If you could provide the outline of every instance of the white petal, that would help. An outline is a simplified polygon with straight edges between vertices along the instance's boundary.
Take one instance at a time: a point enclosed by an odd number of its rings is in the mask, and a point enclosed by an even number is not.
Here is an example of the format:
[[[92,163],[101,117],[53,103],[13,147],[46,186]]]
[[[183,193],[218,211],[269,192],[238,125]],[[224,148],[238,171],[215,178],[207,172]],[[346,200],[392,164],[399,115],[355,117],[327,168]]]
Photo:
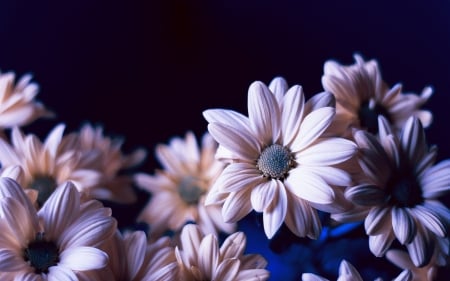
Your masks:
[[[415,221],[412,217],[408,212],[408,211],[402,208],[393,207],[391,212],[392,216],[392,225],[395,235],[401,244],[406,244],[411,242],[416,233]]]
[[[310,146],[306,149],[296,154],[296,161],[301,165],[321,166],[325,166],[337,164],[349,159],[356,153],[357,147],[355,143],[351,141],[341,138],[329,138],[318,141],[316,144]]]
[[[211,281],[219,262],[219,248],[217,238],[214,234],[210,234],[205,236],[201,242],[199,249],[198,265],[202,272],[206,274],[205,278]]]
[[[82,246],[78,247],[69,248],[64,250],[60,253],[60,260],[59,264],[64,266],[73,270],[77,270],[81,271],[97,269],[103,268],[107,265],[108,261],[108,255],[104,252],[96,248],[90,247],[85,247]]]
[[[268,87],[271,92],[273,93],[277,100],[278,104],[281,104],[284,96],[285,94],[288,90],[288,84],[286,80],[282,77],[275,77],[270,83]]]
[[[413,263],[416,267],[420,267],[424,266],[429,263],[432,257],[434,250],[434,244],[435,240],[431,237],[429,231],[425,229],[420,225],[418,225],[418,229],[417,233],[415,237],[410,244],[406,245],[411,259]]]
[[[283,102],[282,121],[283,145],[289,146],[293,140],[298,131],[299,130],[303,115],[303,111],[305,99],[301,86],[293,86],[286,94]]]
[[[277,189],[278,189],[277,180],[270,180],[262,183],[253,188],[251,192],[251,203],[254,210],[258,212],[262,212],[265,211],[274,198],[276,193],[278,192]]]
[[[252,209],[251,201],[250,198],[251,194],[251,190],[243,190],[245,191],[234,192],[230,193],[226,200],[225,200],[224,204],[222,208],[222,215],[225,222],[237,222],[249,213]]]
[[[54,266],[49,268],[49,272],[47,277],[49,281],[78,281],[79,279],[72,270],[63,266]]]
[[[263,216],[263,223],[265,234],[270,240],[275,234],[281,226],[286,216],[287,210],[287,205],[288,205],[286,192],[284,188],[280,183],[277,188],[278,190],[277,195],[274,199],[269,207],[264,211]]]
[[[216,109],[204,110],[203,115],[209,123],[221,123],[229,126],[238,128],[240,127],[244,127],[246,131],[250,132],[251,128],[250,123],[248,118],[242,114],[232,110]]]
[[[394,235],[390,230],[389,232],[380,234],[378,235],[369,236],[369,247],[371,251],[376,257],[380,257],[384,256],[385,252],[389,249],[394,239]]]
[[[292,170],[288,177],[286,178],[285,183],[286,187],[288,187],[290,191],[298,197],[308,201],[313,202],[320,204],[328,204],[333,202],[334,198],[334,193],[332,189],[322,178],[318,176],[313,173],[309,173],[304,169],[300,167]]]

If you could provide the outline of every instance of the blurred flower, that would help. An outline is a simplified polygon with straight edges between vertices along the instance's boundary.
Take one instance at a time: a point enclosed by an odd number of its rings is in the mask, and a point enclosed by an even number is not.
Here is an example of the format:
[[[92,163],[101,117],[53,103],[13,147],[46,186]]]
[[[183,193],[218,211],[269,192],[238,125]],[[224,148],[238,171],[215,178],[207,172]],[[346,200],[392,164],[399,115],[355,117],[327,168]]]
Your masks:
[[[416,267],[411,260],[407,252],[397,249],[392,249],[387,251],[386,255],[387,259],[400,268],[409,270],[412,274],[412,278],[411,281],[430,281],[435,280],[437,273],[437,266],[434,262],[430,262],[427,266],[421,267]]]
[[[0,202],[0,226],[2,230],[0,234],[0,271],[9,276],[8,280],[37,280],[77,280],[77,272],[93,270],[105,267],[108,262],[108,255],[99,248],[105,240],[112,236],[116,228],[116,221],[111,215],[111,209],[103,208],[99,202],[93,200],[80,203],[80,194],[73,185],[69,182],[57,188],[44,204],[40,210],[36,211],[17,182],[9,178],[0,178],[0,188],[2,192]]]
[[[339,267],[339,275],[336,281],[363,281],[362,277],[354,266],[345,260],[342,260]],[[322,277],[315,274],[309,273],[302,273],[302,281],[328,281],[328,279]],[[393,281],[411,281],[411,273],[407,270],[402,271]],[[376,281],[381,281],[381,278],[377,278]]]
[[[38,190],[37,201],[37,206],[42,206],[58,185],[70,180],[76,186],[79,191],[84,191],[96,185],[99,181],[101,176],[100,172],[83,167],[80,163],[80,155],[75,151],[69,151],[59,152],[65,126],[61,124],[55,127],[48,135],[44,142],[41,142],[36,135],[30,134],[25,136],[18,127],[14,127],[11,132],[11,144],[6,140],[0,138],[0,160],[3,170],[13,166],[20,166],[23,171],[23,176],[19,180],[20,185],[24,188]]]
[[[67,152],[75,151],[79,156],[79,162],[78,166],[87,169],[96,171],[100,174],[100,178],[96,184],[87,190],[91,198],[93,198],[113,201],[125,204],[136,202],[136,196],[132,186],[132,179],[130,175],[119,173],[137,165],[143,162],[146,156],[146,151],[143,149],[138,149],[130,155],[124,155],[121,150],[123,140],[118,138],[110,138],[103,135],[103,130],[100,126],[94,127],[89,124],[84,124],[79,132],[73,132],[63,137],[58,150],[60,154]]]
[[[318,94],[305,103],[305,98],[301,86],[296,85],[288,89],[283,78],[275,78],[268,87],[259,80],[251,84],[248,91],[248,117],[231,110],[219,109],[210,109],[203,112],[204,116],[209,123],[208,130],[220,145],[217,157],[229,163],[215,183],[205,203],[224,202],[222,214],[226,221],[235,222],[240,220],[252,210],[263,213],[263,226],[267,237],[271,239],[284,222],[293,233],[301,237],[317,238],[321,230],[321,224],[315,207],[320,209],[325,205],[339,202],[339,197],[331,185],[342,186],[350,185],[350,177],[346,172],[333,166],[347,160],[353,156],[356,150],[356,144],[343,138],[323,136],[323,132],[327,129],[335,115],[334,98],[328,93]]]
[[[246,281],[259,281],[268,280],[269,276],[269,272],[265,268],[267,264],[266,260],[261,256],[257,254],[244,254],[246,243],[246,238],[244,232],[236,232],[228,236],[219,248],[217,236],[213,234],[203,235],[197,225],[193,224],[186,224],[181,231],[181,244],[175,247],[175,252],[179,268],[179,275],[177,280],[182,281],[208,280],[223,281],[227,280]]]
[[[18,126],[25,126],[37,119],[43,117],[52,117],[54,114],[43,106],[44,105],[34,99],[38,93],[39,89],[38,85],[34,83],[30,83],[32,76],[30,75],[25,75],[19,79],[19,80],[15,85],[15,75],[12,71],[5,73],[0,73],[0,129],[11,128]]]
[[[417,116],[421,121],[424,127],[430,126],[432,119],[432,115],[430,111],[420,109],[421,106],[426,103],[432,94],[432,87],[425,87],[420,96],[414,93],[402,94],[402,86],[397,84],[390,88],[382,79],[377,61],[373,60],[365,62],[360,55],[355,55],[355,64],[348,66],[344,66],[332,60],[327,61],[324,66],[324,73],[322,77],[322,84],[325,90],[330,92],[336,96],[336,119],[342,133],[351,137],[351,129],[354,128],[367,130],[372,133],[377,133],[377,119],[378,115],[384,116],[394,127],[396,131],[400,131],[407,119],[411,116]]]
[[[391,131],[387,120],[379,116],[379,133],[378,138],[368,132],[361,130],[355,133],[355,139],[360,149],[359,158],[361,167],[367,177],[365,181],[348,188],[345,193],[346,197],[355,204],[361,206],[361,216],[366,209],[365,228],[369,238],[370,250],[377,256],[383,256],[395,238],[408,249],[411,259],[416,266],[423,266],[429,263],[435,251],[436,237],[446,237],[449,223],[450,211],[437,199],[450,189],[450,161],[446,160],[434,165],[436,154],[436,147],[428,148],[424,132],[419,119],[413,116],[406,123],[400,139]],[[348,215],[333,214],[333,218],[341,220]]]
[[[214,158],[217,147],[217,144],[208,133],[204,134],[200,149],[193,133],[187,131],[185,139],[174,137],[168,145],[160,144],[156,147],[156,156],[162,165],[164,170],[157,170],[155,175],[149,175],[145,173],[139,173],[134,177],[137,186],[151,193],[151,199],[140,214],[137,220],[142,220],[150,224],[152,232],[159,233],[169,229],[177,232],[188,222],[196,222],[204,233],[216,233],[220,231],[230,233],[235,230],[236,224],[223,222],[219,205],[204,206],[205,197],[213,183],[224,168],[224,164]]]
[[[143,231],[138,231],[128,232],[123,234],[117,230],[115,235],[109,239],[104,249],[110,257],[108,266],[96,280],[115,280],[120,281],[122,280],[135,281],[147,280],[170,281],[176,280],[178,263],[176,261],[174,249],[171,245],[170,238],[166,237],[161,237],[152,243],[148,243],[146,235]]]

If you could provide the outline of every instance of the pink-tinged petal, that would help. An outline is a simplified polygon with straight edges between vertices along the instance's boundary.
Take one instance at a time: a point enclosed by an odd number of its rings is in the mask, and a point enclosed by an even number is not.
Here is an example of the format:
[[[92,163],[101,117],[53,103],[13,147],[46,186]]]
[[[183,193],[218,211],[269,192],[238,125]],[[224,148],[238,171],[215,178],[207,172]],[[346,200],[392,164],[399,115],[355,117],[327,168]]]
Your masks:
[[[270,276],[270,272],[269,271],[265,269],[258,268],[256,269],[252,269],[240,270],[237,275],[236,280],[255,281],[261,281],[268,280]]]
[[[308,209],[311,208],[306,202],[301,199],[295,197],[287,193],[288,197],[289,207],[286,214],[285,222],[287,226],[296,236],[301,237],[306,237],[307,231],[310,227],[311,223]]]
[[[385,138],[389,135],[393,135],[396,133],[392,131],[392,128],[389,122],[382,114],[378,115],[378,131],[379,139],[381,139],[381,140]]]
[[[276,195],[270,205],[266,209],[263,213],[263,224],[265,233],[268,238],[271,239],[282,225],[285,219],[287,211],[288,204],[286,191],[282,185],[282,183],[278,183],[276,187],[277,191]]]
[[[406,269],[405,269],[392,281],[412,281],[413,279],[413,275],[411,271]]]
[[[33,270],[32,272],[31,266],[28,270],[30,271],[22,271],[19,273],[13,273],[15,278],[14,277],[14,281],[43,281],[43,277],[41,275],[37,275]]]
[[[72,223],[73,219],[79,214],[80,201],[80,197],[79,193],[71,181],[57,187],[38,212],[38,216],[42,218],[43,224],[46,234],[53,239],[59,236],[60,232]]]
[[[301,86],[296,85],[289,89],[284,98],[282,112],[282,134],[283,139],[282,141],[285,146],[289,146],[295,137],[300,127],[301,122],[303,117],[303,111],[305,100],[304,94]]]
[[[5,198],[0,198],[0,217],[5,220],[6,223],[11,231],[15,235],[16,239],[21,245],[21,247],[26,247],[29,240],[34,238],[35,234],[37,230],[33,226],[37,225],[37,218],[29,214],[19,201],[12,198],[9,197]],[[35,222],[32,221],[34,217]]]
[[[399,147],[397,143],[396,142],[394,135],[389,135],[382,139],[381,138],[381,143],[393,166],[398,167],[400,166],[400,158]]]
[[[404,269],[414,269],[415,267],[412,263],[408,253],[402,250],[396,249],[392,249],[386,252],[386,257],[387,259],[398,267]]]
[[[236,192],[241,190],[253,188],[257,184],[267,181],[267,179],[262,176],[260,171],[254,165],[247,163],[231,163],[225,167],[221,174],[214,183],[212,188],[217,190],[221,192]]]
[[[146,251],[147,247],[147,237],[143,231],[136,231],[127,236],[125,240],[125,244],[126,258],[128,262],[128,266],[129,278],[133,280],[141,268],[142,264],[143,264]]]
[[[406,245],[407,249],[408,249],[409,255],[413,263],[417,267],[421,267],[427,265],[430,261],[433,255],[435,247],[435,239],[432,238],[429,231],[425,229],[419,224],[417,227],[417,233],[411,243]]]
[[[302,281],[330,281],[327,279],[312,273],[303,273],[301,277],[302,279]]]
[[[331,107],[335,108],[336,106],[336,100],[333,94],[325,91],[312,95],[305,104],[304,109],[304,114],[308,114],[313,111],[323,107]]]
[[[406,244],[410,243],[416,234],[416,224],[413,217],[409,213],[408,211],[402,208],[393,207],[391,212],[392,220],[392,227],[395,235],[401,244]]]
[[[23,164],[22,163],[14,149],[4,140],[0,137],[0,155],[2,155],[2,166],[19,165]]]
[[[167,281],[171,281],[176,280],[176,276],[178,275],[179,267],[177,263],[175,262],[171,262],[173,263],[168,264],[163,267],[159,267],[156,271],[151,271],[147,272],[145,276],[141,279],[144,280],[150,280]]]
[[[447,230],[450,226],[450,210],[441,202],[437,200],[428,200],[424,201],[423,206],[427,209],[432,211],[435,215],[438,215],[440,220],[444,223],[445,223]]]
[[[10,197],[15,199],[19,201],[21,205],[25,208],[32,217],[36,217],[32,219],[33,226],[37,228],[38,224],[36,215],[36,210],[32,203],[20,185],[14,179],[6,177],[0,177],[0,198]]]
[[[285,183],[286,187],[294,194],[298,197],[308,201],[320,204],[328,204],[333,202],[334,198],[334,192],[330,186],[320,177],[312,173],[309,173],[300,167],[292,170],[288,177],[286,178]]]
[[[218,109],[207,109],[203,113],[204,118],[210,123],[220,123],[232,127],[238,128],[243,127],[246,131],[251,132],[250,122],[247,116],[244,115],[235,111],[230,110]]]
[[[63,135],[63,133],[65,129],[65,125],[63,124],[59,124],[51,130],[51,131],[46,138],[44,142],[44,149],[48,151],[49,151],[50,155],[54,157],[56,157],[57,151],[60,145]]]
[[[18,126],[16,126],[12,128],[11,133],[11,142],[14,148],[25,148],[25,136],[24,134]]]
[[[269,84],[268,88],[274,95],[278,103],[278,104],[282,104],[283,99],[285,94],[288,90],[288,84],[286,80],[282,77],[275,77]]]
[[[240,264],[240,260],[237,258],[233,258],[222,261],[216,270],[215,274],[211,280],[231,281],[236,280],[236,277],[239,271]]]
[[[255,187],[251,190],[251,203],[254,210],[258,212],[262,212],[265,211],[274,198],[277,192],[278,186],[277,180],[271,180],[263,182]]]
[[[415,172],[417,176],[417,178],[424,178],[424,172],[429,170],[428,169],[436,162],[438,148],[437,145],[432,145],[434,146],[431,146],[427,154],[421,159],[419,163],[416,164]]]
[[[240,231],[229,235],[224,241],[221,246],[220,249],[220,256],[221,256],[223,260],[230,258],[236,257],[240,257],[244,252],[246,245],[246,237],[244,233]]]
[[[224,221],[229,223],[238,221],[251,212],[252,208],[250,198],[251,194],[251,190],[242,190],[244,191],[234,192],[230,193],[226,200],[225,200],[224,204],[222,208],[222,214]]]
[[[324,107],[316,110],[312,112],[305,116],[301,124],[299,132],[296,137],[291,147],[292,152],[298,152],[306,148],[314,141],[319,138],[322,134],[328,127],[330,125],[335,114],[335,109],[331,107]]]
[[[296,154],[296,160],[300,165],[317,166],[327,166],[337,164],[347,160],[351,158],[357,151],[357,147],[355,143],[349,140],[341,138],[327,138],[322,140],[302,151]]]
[[[169,146],[161,144],[160,144],[156,146],[155,150],[155,154],[158,160],[161,164],[162,166],[167,172],[172,174],[185,173],[187,172],[185,164],[179,159],[179,155],[173,151],[173,149]]]
[[[21,255],[23,253],[18,253],[18,252],[7,249],[0,249],[0,271],[3,272],[8,272],[21,271],[25,270],[29,267],[27,263],[26,263]]]
[[[192,224],[188,224],[183,227],[181,233],[180,238],[183,255],[183,262],[188,266],[192,265],[197,264],[197,252],[200,246],[203,235],[200,230],[199,226]]]
[[[209,280],[213,280],[212,278],[217,267],[219,263],[219,248],[217,238],[214,234],[210,234],[205,236],[201,242],[199,249],[198,265],[202,272],[206,274],[205,278]]]
[[[435,234],[440,237],[444,237],[447,236],[447,225],[445,225],[444,221],[440,218],[439,214],[435,212],[433,208],[426,207],[424,206],[418,205],[410,210],[414,215],[415,218],[420,221],[423,226]],[[450,212],[447,212],[447,219],[450,214]]]
[[[305,167],[308,171],[314,173],[318,176],[323,177],[321,178],[325,180],[325,182],[331,185],[342,186],[347,186],[351,184],[351,178],[349,174],[345,171],[341,169],[329,166],[308,166],[310,167]]]
[[[346,189],[345,193],[345,197],[349,200],[358,205],[365,206],[375,206],[384,203],[387,199],[384,191],[377,186],[368,184],[361,184],[361,185],[350,187]]]
[[[13,165],[13,166],[4,167],[1,173],[1,177],[7,177],[12,179],[16,181],[17,182],[23,182],[24,176],[24,172],[21,166],[17,165]]]
[[[58,264],[64,266],[73,270],[80,271],[91,270],[103,268],[107,265],[108,261],[108,255],[103,251],[97,248],[80,246],[81,247],[73,247],[63,250],[60,254],[60,260]]]
[[[385,252],[389,249],[395,237],[392,231],[391,231],[377,235],[369,236],[369,247],[371,251],[376,257],[380,257],[384,256]]]
[[[247,269],[264,268],[266,267],[268,263],[266,259],[262,256],[258,254],[247,254],[245,255],[240,257],[241,263],[241,269]]]
[[[426,198],[437,198],[446,194],[450,189],[450,160],[444,160],[435,165],[429,169],[425,170],[420,180],[423,191],[422,197]]]
[[[72,281],[79,280],[79,279],[73,271],[69,268],[62,266],[54,266],[49,268],[49,272],[47,276],[48,281]]]
[[[218,143],[224,147],[245,160],[250,160],[255,161],[259,155],[261,148],[259,141],[249,132],[240,128],[239,129],[231,127],[230,126],[218,123],[210,123],[208,126],[208,130],[211,135],[215,138]]]
[[[354,266],[345,260],[344,260],[340,263],[339,268],[339,277],[343,276],[347,276],[346,275],[352,278],[352,280],[363,280],[361,276]],[[339,278],[339,281],[341,281],[341,278]],[[342,280],[343,281],[347,279]]]
[[[280,109],[275,97],[270,91],[265,84],[259,81],[256,81],[251,84],[248,91],[248,113],[251,126],[256,135],[264,144],[277,142],[280,132],[280,126],[279,126],[281,117],[280,113]]]
[[[364,222],[364,224],[367,235],[378,235],[386,231],[391,228],[391,212],[390,208],[380,207],[376,207],[371,209],[366,218]]]

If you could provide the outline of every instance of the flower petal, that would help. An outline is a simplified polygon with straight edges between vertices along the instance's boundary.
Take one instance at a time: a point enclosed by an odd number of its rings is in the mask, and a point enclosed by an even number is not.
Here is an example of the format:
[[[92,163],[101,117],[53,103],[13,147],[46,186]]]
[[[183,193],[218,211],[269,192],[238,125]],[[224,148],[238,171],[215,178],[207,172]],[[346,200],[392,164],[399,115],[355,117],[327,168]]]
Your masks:
[[[313,173],[308,173],[307,170],[300,167],[292,170],[288,177],[286,178],[285,183],[286,187],[294,194],[298,197],[308,201],[320,204],[328,204],[333,202],[334,198],[334,193],[332,189],[322,178],[318,176]]]
[[[406,244],[410,243],[416,234],[416,224],[412,216],[408,212],[408,211],[402,208],[393,207],[391,212],[392,218],[392,227],[395,235],[401,244]]]
[[[58,264],[64,266],[73,270],[80,271],[91,270],[103,268],[107,265],[108,261],[108,255],[103,251],[99,249],[92,247],[87,247],[82,246],[78,247],[74,247],[63,250],[60,254],[60,260]]]

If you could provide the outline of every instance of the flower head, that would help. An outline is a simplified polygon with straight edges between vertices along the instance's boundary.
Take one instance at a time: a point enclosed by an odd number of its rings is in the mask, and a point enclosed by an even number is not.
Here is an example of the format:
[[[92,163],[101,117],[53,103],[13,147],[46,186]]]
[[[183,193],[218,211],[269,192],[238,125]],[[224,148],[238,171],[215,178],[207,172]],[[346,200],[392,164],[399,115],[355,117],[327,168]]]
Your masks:
[[[184,281],[209,280],[222,281],[226,280],[247,281],[252,281],[267,280],[269,277],[269,273],[265,268],[267,264],[266,260],[261,256],[257,254],[244,254],[246,243],[246,238],[244,232],[236,232],[230,235],[225,239],[219,248],[218,237],[213,234],[203,235],[197,225],[191,224],[187,224],[182,229],[180,238],[181,240],[180,245],[176,246],[175,252],[179,268],[179,275],[177,280]]]
[[[240,220],[252,210],[263,213],[264,230],[268,238],[272,238],[284,221],[293,233],[302,237],[306,236],[316,238],[321,230],[321,225],[316,209],[336,202],[338,197],[333,186],[347,186],[350,182],[350,177],[345,171],[335,166],[353,157],[357,146],[349,140],[324,134],[334,118],[335,112],[333,95],[325,92],[316,95],[306,102],[301,86],[296,85],[288,89],[284,78],[275,78],[268,87],[262,82],[256,81],[250,85],[248,93],[248,117],[234,111],[222,109],[209,109],[204,112],[204,116],[209,123],[208,130],[220,145],[216,156],[228,164],[215,183],[205,203],[224,202],[222,214],[226,221],[235,222]]]
[[[436,249],[435,244],[437,239],[448,237],[448,229],[450,213],[447,207],[439,201],[439,197],[448,192],[450,185],[450,160],[445,160],[435,165],[436,147],[429,148],[426,143],[425,135],[420,120],[413,116],[406,123],[400,139],[390,129],[388,121],[379,116],[379,133],[378,138],[368,132],[361,130],[355,133],[355,140],[360,148],[359,159],[360,165],[366,176],[365,180],[352,187],[348,187],[345,193],[346,198],[358,206],[361,214],[366,210],[365,223],[365,228],[369,238],[370,249],[377,256],[383,256],[395,238],[408,249],[411,259],[416,266],[423,266],[429,263]],[[332,214],[335,219],[340,220],[348,215]]]
[[[193,132],[187,132],[184,139],[176,137],[171,140],[169,145],[161,144],[156,147],[156,155],[164,169],[156,171],[155,176],[144,173],[135,174],[135,181],[137,186],[150,192],[152,197],[139,216],[138,220],[142,220],[150,224],[152,231],[158,233],[165,230],[180,231],[184,224],[191,222],[197,223],[204,233],[216,233],[220,231],[230,233],[235,229],[236,225],[232,223],[225,223],[221,215],[219,205],[204,206],[205,198],[213,183],[224,168],[224,164],[215,159],[217,144],[207,132],[203,137],[200,148]]]
[[[111,216],[111,209],[103,208],[98,201],[87,201],[80,204],[80,194],[70,182],[57,188],[45,203],[40,210],[36,211],[17,182],[9,178],[0,178],[0,184],[2,192],[0,196],[0,225],[2,230],[0,234],[0,272],[5,272],[18,280],[77,280],[77,272],[88,271],[102,268],[106,266],[108,261],[108,255],[100,249],[103,241],[111,237],[116,229],[116,221]]]
[[[402,93],[402,86],[397,84],[390,88],[382,79],[378,64],[375,60],[366,61],[366,63],[360,55],[355,55],[355,64],[349,66],[345,66],[331,60],[326,62],[324,66],[324,73],[322,77],[322,84],[325,90],[331,92],[336,98],[336,120],[340,127],[340,131],[344,134],[351,134],[351,128],[364,129],[376,134],[377,130],[377,119],[378,115],[382,115],[392,124],[396,131],[400,131],[407,119],[411,116],[415,116],[421,120],[422,124],[426,127],[432,123],[432,115],[430,111],[419,109],[429,98],[432,94],[432,87],[426,87],[422,92],[420,96],[413,93]]]

